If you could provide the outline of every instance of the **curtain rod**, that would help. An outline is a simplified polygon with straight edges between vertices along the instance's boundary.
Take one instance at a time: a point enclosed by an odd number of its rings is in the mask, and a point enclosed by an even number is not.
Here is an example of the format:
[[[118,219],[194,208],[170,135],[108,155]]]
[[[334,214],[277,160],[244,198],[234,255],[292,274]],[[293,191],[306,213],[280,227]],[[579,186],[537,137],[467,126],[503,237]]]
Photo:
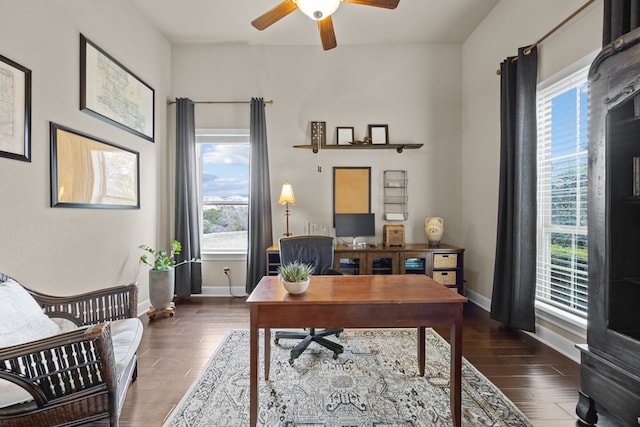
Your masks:
[[[535,42],[529,46],[524,50],[525,55],[529,54],[533,48],[537,46],[550,36],[567,23],[581,12],[590,5],[596,1],[594,0],[589,0],[570,15],[548,32]],[[497,76],[501,74],[501,70],[497,68],[496,72]],[[512,60],[517,62],[517,56]]]
[[[193,101],[194,104],[250,104],[250,101]],[[269,100],[267,101],[263,101],[263,104],[273,104],[274,100]],[[167,101],[167,105],[175,104],[177,102],[175,101]]]

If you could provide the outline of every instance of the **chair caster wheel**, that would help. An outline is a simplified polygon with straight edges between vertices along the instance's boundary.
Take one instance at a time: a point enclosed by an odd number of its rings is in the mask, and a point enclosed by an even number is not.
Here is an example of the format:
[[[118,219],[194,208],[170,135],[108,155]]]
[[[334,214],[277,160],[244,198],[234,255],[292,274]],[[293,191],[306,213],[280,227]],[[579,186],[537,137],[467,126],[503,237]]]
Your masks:
[[[289,359],[289,363],[292,367],[294,364],[294,359]]]
[[[338,357],[339,353],[334,353],[333,358],[334,359],[338,359]]]
[[[279,339],[276,338],[274,341],[275,345],[278,345],[279,343]]]

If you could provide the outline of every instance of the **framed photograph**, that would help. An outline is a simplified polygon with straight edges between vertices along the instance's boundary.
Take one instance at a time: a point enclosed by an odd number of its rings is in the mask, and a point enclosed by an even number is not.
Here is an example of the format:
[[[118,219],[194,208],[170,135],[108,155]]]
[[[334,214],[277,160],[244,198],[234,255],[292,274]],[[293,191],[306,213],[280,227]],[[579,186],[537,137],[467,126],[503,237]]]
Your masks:
[[[136,209],[140,208],[139,189],[139,153],[54,123],[50,123],[51,167],[51,207],[109,208]]]
[[[80,109],[87,113],[150,141],[154,142],[154,90],[148,85],[107,53],[85,37],[80,33]]]
[[[334,214],[351,213],[371,213],[371,167],[333,167],[333,188]]]
[[[337,127],[337,145],[350,145],[354,140],[354,127]]]
[[[31,70],[24,67],[5,57],[0,55],[0,156],[17,160],[31,162],[31,157]]]
[[[370,124],[368,127],[368,135],[371,140],[371,144],[389,144],[388,129],[388,125],[375,124],[375,125]]]

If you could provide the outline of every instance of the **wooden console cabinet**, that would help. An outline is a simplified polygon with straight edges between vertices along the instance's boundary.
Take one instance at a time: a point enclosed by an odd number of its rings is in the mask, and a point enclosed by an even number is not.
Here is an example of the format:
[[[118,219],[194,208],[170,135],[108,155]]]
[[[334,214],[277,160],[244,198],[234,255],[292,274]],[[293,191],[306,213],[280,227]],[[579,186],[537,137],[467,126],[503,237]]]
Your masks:
[[[361,247],[355,249],[339,244],[334,247],[334,268],[344,274],[424,274],[450,288],[455,288],[462,296],[466,293],[463,270],[464,264],[464,249],[453,245],[441,244],[436,248],[427,244],[406,244],[402,247],[390,247],[383,245]],[[279,250],[277,244],[267,248],[267,275],[277,275],[277,271],[280,264]]]

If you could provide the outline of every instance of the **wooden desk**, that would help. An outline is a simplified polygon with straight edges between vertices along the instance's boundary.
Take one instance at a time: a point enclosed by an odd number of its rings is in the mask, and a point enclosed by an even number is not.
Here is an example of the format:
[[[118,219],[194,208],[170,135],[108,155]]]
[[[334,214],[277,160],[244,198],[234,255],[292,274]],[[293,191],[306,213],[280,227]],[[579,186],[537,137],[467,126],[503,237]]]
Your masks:
[[[265,380],[269,379],[271,328],[302,328],[309,325],[319,328],[335,327],[356,328],[416,327],[418,331],[418,347],[417,352],[419,373],[423,377],[425,366],[425,328],[432,326],[450,326],[451,361],[450,366],[450,403],[455,426],[461,426],[461,376],[463,303],[468,300],[424,275],[359,275],[355,276],[312,276],[308,290],[302,295],[289,295],[276,277],[270,276],[263,277],[247,300],[250,307],[250,426],[256,426],[258,411],[258,342],[259,328],[264,328]]]

